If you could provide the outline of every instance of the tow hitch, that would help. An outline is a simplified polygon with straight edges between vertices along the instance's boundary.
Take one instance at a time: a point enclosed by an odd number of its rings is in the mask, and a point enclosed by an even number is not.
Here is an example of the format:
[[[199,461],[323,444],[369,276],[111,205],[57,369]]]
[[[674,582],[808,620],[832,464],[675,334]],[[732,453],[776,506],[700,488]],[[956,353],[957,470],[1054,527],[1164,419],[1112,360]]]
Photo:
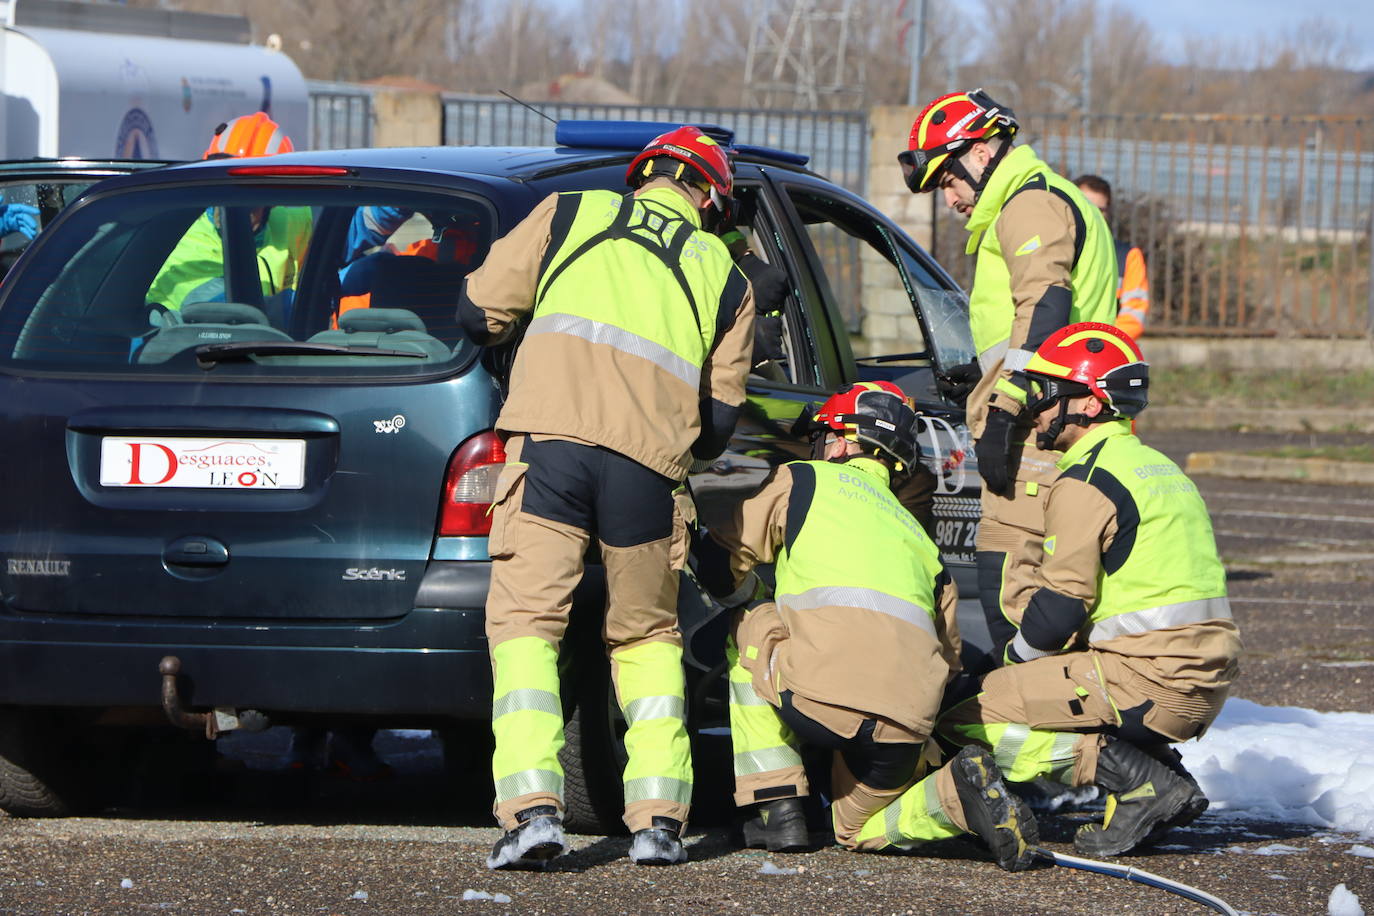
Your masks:
[[[169,721],[175,726],[193,731],[203,731],[206,738],[212,740],[222,733],[235,730],[258,732],[267,729],[271,724],[269,718],[259,711],[250,709],[239,711],[231,707],[217,707],[209,712],[192,712],[185,708],[179,693],[177,679],[181,669],[181,662],[178,657],[170,655],[162,658],[159,664],[159,671],[162,677],[161,698],[163,709]]]

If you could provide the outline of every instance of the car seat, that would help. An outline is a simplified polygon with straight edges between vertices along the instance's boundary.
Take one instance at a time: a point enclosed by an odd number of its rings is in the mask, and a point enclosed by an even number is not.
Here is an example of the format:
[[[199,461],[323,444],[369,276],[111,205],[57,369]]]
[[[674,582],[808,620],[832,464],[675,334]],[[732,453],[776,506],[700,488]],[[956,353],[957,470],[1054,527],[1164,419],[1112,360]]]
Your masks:
[[[370,256],[350,267],[350,272],[358,271],[354,282],[359,282],[368,290],[371,309],[403,309],[420,318],[429,334],[451,346],[466,338],[455,315],[462,280],[470,270],[469,265],[455,263],[439,264],[425,257],[381,252]],[[354,308],[344,313],[344,317],[363,310]]]
[[[310,338],[311,343],[325,343],[349,347],[372,347],[418,353],[431,360],[447,360],[451,354],[450,347],[427,332],[425,323],[413,312],[403,308],[355,308],[340,316],[338,329],[319,332]]]
[[[139,364],[164,362],[181,351],[207,344],[252,341],[291,341],[289,335],[271,326],[265,313],[257,307],[233,302],[200,302],[186,304],[177,312],[167,312],[160,315],[161,325],[136,354]]]

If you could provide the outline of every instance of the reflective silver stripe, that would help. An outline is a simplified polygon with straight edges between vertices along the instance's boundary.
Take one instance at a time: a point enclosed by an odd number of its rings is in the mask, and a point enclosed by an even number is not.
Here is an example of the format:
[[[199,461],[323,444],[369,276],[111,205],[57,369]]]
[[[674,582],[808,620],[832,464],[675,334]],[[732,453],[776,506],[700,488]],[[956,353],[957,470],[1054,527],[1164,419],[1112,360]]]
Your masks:
[[[1173,604],[1117,615],[1095,624],[1089,634],[1089,642],[1099,641],[1156,630],[1199,623],[1214,619],[1232,619],[1228,597],[1223,596]]]
[[[552,314],[534,318],[526,332],[526,338],[544,333],[560,333],[578,337],[596,344],[604,344],[629,355],[645,359],[680,379],[695,389],[699,385],[701,368],[659,344],[610,324],[568,314]]]
[[[1077,757],[1074,750],[1081,735],[1075,732],[1058,733],[1052,743],[1050,754],[1051,759],[1047,776],[1052,779],[1066,785],[1072,785],[1072,779]]]
[[[729,681],[729,694],[730,704],[736,706],[768,706],[767,701],[760,697],[753,688],[751,682]]]
[[[548,793],[562,798],[564,781],[562,775],[552,771],[537,769],[530,769],[511,774],[496,781],[495,785],[497,802],[502,802],[525,795],[537,793]]]
[[[778,746],[759,750],[736,753],[733,758],[735,776],[751,775],[800,766],[801,759],[797,751],[787,746]]]
[[[940,801],[937,784],[935,778],[927,778],[923,780],[926,808],[926,814],[940,825],[944,827],[951,828],[955,826],[946,813]]]
[[[1126,310],[1125,302],[1144,299],[1148,299],[1148,289],[1142,288],[1136,288],[1129,290],[1125,290],[1120,294],[1119,298],[1123,304],[1121,310]],[[1144,315],[1138,309],[1129,309],[1134,313]]]
[[[1015,763],[1030,733],[1029,726],[1017,724],[1009,724],[993,748],[993,754],[999,768],[1010,771]]]
[[[551,692],[534,688],[525,688],[510,691],[493,701],[492,719],[496,719],[509,713],[528,710],[544,712],[562,717],[562,709],[559,697]]]
[[[624,783],[624,800],[627,805],[634,802],[649,800],[665,800],[685,805],[690,804],[692,791],[691,783],[669,777],[641,777],[628,780]]]
[[[1008,350],[1003,359],[1003,368],[1012,371],[1020,371],[1025,369],[1033,355],[1033,351],[1021,349]]]
[[[982,370],[985,374],[991,371],[994,366],[1004,358],[1009,346],[1009,340],[1004,340],[990,347],[979,354],[978,361]]]
[[[685,719],[685,703],[682,697],[674,696],[652,696],[639,698],[630,702],[624,710],[626,720],[632,726],[637,723],[654,719],[671,718],[681,720]]]
[[[1051,650],[1041,650],[1034,647],[1029,644],[1024,637],[1022,632],[1019,629],[1012,643],[1012,647],[1019,658],[1023,661],[1028,661],[1053,654]]]
[[[921,629],[933,638],[937,638],[933,619],[930,611],[916,604],[874,589],[855,587],[820,586],[797,595],[779,595],[779,603],[795,611],[803,611],[836,606],[862,608],[879,612],[911,624]]]

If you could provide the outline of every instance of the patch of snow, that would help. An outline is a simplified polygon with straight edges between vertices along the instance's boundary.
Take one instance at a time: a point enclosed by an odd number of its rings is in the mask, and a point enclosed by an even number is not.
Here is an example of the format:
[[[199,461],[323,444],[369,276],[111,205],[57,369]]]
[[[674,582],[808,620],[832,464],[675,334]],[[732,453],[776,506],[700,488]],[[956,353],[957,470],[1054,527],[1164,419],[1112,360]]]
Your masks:
[[[761,868],[757,869],[759,874],[768,875],[793,875],[799,873],[797,868],[783,868],[778,866],[771,861],[766,861]]]
[[[367,891],[363,890],[358,890],[351,895],[351,899],[361,900],[365,901],[369,899],[369,895]]]
[[[1302,853],[1302,849],[1277,842],[1266,846],[1249,849],[1237,846],[1229,846],[1226,851],[1234,853],[1272,856],[1277,855],[1288,855]]]
[[[1267,876],[1273,880],[1286,881],[1291,880],[1285,876],[1278,874],[1272,873]]]
[[[1374,715],[1363,713],[1325,713],[1296,707],[1269,707],[1235,698],[1229,700],[1204,738],[1177,745],[1185,763],[1211,801],[1213,811],[1243,812],[1280,821],[1342,830],[1374,838]]]
[[[872,871],[867,869],[860,869],[856,870],[854,874],[858,877],[866,877],[872,874]]]
[[[1365,916],[1365,911],[1360,903],[1359,898],[1342,883],[1333,888],[1328,901],[1328,916]]]
[[[1363,845],[1355,845],[1345,851],[1349,854],[1367,858],[1374,858],[1374,847]]]
[[[134,887],[133,881],[129,878],[123,878],[120,882],[120,887],[124,889],[130,889]]]
[[[489,901],[497,903],[509,903],[513,900],[510,896],[503,893],[497,893],[493,894],[483,891],[471,889],[467,889],[463,892],[462,899],[465,901]]]

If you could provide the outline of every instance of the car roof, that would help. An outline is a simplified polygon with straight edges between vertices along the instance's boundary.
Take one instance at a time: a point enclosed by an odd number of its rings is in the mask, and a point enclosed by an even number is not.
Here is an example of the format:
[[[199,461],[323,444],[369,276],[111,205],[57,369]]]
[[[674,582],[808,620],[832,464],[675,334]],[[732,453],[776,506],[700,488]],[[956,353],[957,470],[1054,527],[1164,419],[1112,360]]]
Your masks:
[[[0,178],[30,175],[61,176],[88,174],[102,176],[147,170],[175,164],[174,160],[143,160],[108,158],[64,157],[60,158],[35,157],[27,159],[0,160]]]
[[[421,171],[432,174],[448,174],[473,179],[501,179],[518,182],[529,182],[626,162],[656,136],[679,125],[636,121],[588,121],[564,120],[557,125],[555,146],[514,147],[510,146],[458,146],[348,149],[300,151],[253,159],[213,160],[183,164],[169,170],[169,177],[202,170],[222,171],[239,166],[337,166],[359,171]],[[703,130],[732,149],[737,162],[771,166],[809,174],[805,167],[808,157],[780,150],[734,144],[731,131],[703,124]]]

